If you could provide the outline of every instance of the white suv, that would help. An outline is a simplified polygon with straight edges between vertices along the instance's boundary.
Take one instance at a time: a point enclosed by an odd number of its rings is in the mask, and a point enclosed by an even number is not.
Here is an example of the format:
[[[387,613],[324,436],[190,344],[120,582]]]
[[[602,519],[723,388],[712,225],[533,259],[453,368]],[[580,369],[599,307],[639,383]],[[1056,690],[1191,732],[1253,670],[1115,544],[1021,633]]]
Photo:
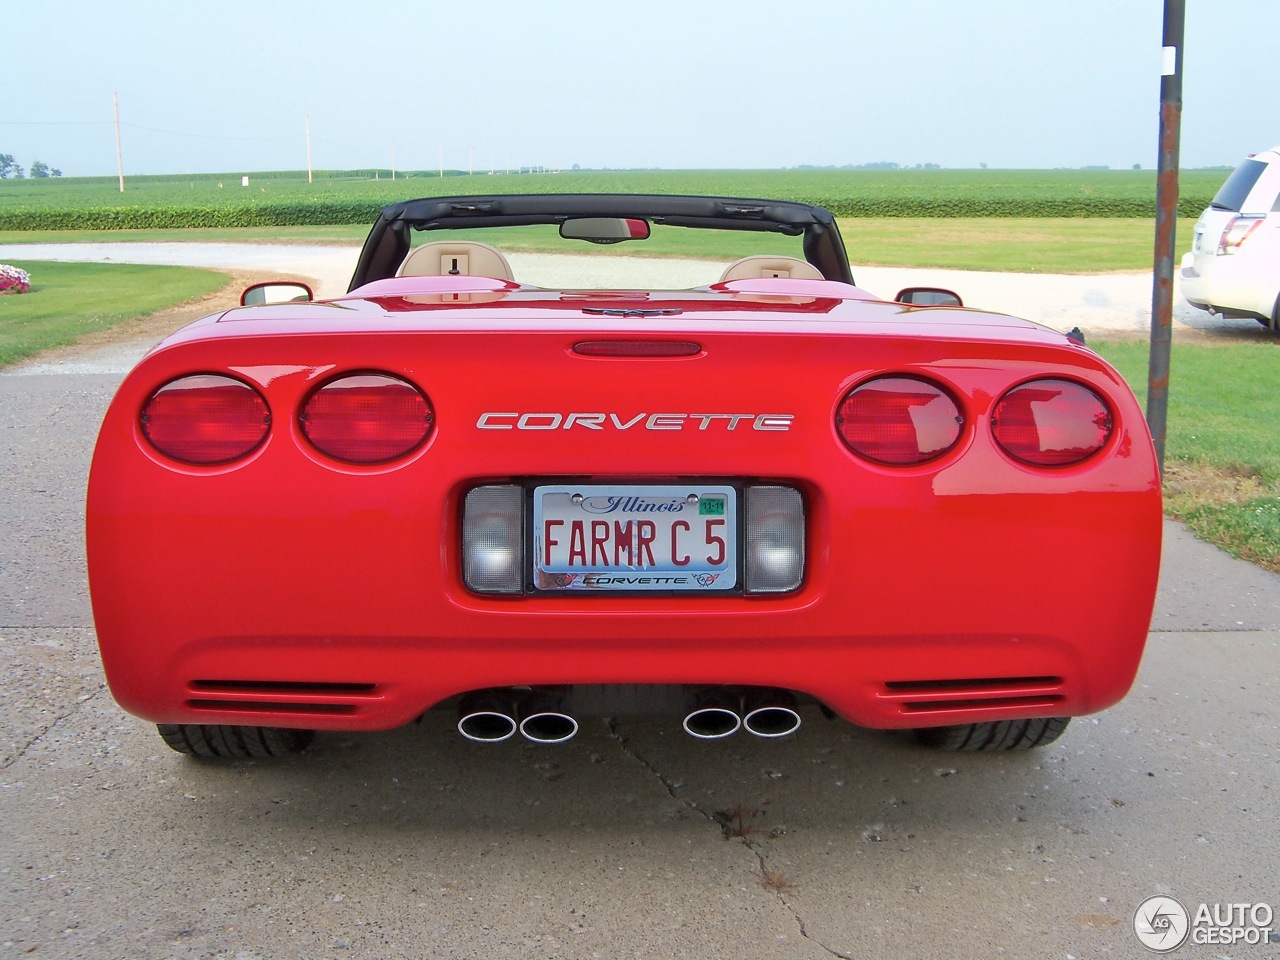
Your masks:
[[[1280,332],[1280,146],[1249,157],[1231,174],[1195,225],[1193,248],[1181,260],[1180,278],[1182,294],[1193,306],[1228,317],[1255,317],[1274,332]]]

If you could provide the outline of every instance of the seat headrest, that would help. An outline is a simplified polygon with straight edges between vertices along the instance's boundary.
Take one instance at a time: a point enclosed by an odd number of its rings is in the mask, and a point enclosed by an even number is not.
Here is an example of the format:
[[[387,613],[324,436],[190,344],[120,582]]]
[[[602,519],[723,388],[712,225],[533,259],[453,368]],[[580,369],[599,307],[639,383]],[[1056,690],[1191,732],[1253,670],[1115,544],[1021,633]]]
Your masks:
[[[742,258],[729,265],[720,278],[720,282],[734,280],[768,278],[781,278],[823,280],[823,276],[817,268],[805,261],[796,258],[784,256],[755,255]]]
[[[480,276],[515,282],[510,265],[504,255],[496,249],[486,244],[474,241],[439,241],[424,244],[412,250],[397,271],[397,276],[440,276],[447,275]]]

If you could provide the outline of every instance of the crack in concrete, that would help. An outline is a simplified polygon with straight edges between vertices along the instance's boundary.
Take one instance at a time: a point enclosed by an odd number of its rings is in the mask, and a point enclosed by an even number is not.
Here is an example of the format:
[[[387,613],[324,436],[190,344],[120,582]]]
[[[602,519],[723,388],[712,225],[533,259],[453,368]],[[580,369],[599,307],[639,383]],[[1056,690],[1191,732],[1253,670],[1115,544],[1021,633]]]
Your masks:
[[[790,914],[796,924],[802,938],[818,947],[828,954],[841,960],[854,960],[851,956],[841,952],[829,946],[809,933],[805,922],[799,911],[785,896],[783,890],[775,887],[765,887],[772,890],[778,900]],[[758,862],[762,879],[768,877],[770,873],[766,857],[762,849],[754,844],[746,837],[739,837],[740,842],[754,854]]]
[[[55,715],[51,721],[37,732],[10,756],[0,760],[0,770],[5,770],[24,758],[26,754],[60,724],[80,711],[83,706],[102,694],[108,688],[100,679],[95,689],[81,699],[77,699],[70,707],[63,712]],[[12,625],[0,625],[0,631],[8,631],[39,635],[53,633],[69,633],[94,636],[94,626],[82,625],[14,624]]]
[[[106,685],[101,682],[93,692],[76,701],[69,710],[56,716],[49,724],[39,731],[16,751],[12,757],[6,758],[0,764],[0,770],[5,770],[25,758],[26,753],[42,740],[61,723],[78,713],[85,705],[99,696],[106,690]]]
[[[617,719],[607,718],[608,733],[625,755],[644,768],[661,784],[671,798],[715,826],[723,833],[725,825],[713,815],[702,809],[695,803],[676,794],[678,786],[668,778],[652,763],[631,749],[629,742],[618,730]],[[780,889],[765,887],[771,889],[778,901],[791,916],[802,938],[838,960],[854,960],[848,955],[830,947],[809,933],[803,918],[797,908],[786,898]],[[752,843],[747,836],[734,837],[756,858],[761,878],[769,875],[767,859],[763,850]]]

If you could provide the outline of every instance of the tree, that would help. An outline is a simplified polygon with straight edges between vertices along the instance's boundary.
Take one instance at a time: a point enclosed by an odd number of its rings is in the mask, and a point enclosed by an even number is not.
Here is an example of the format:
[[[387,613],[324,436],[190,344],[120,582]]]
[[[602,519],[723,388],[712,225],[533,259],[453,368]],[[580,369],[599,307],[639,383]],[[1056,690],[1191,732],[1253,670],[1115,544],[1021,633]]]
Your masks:
[[[30,177],[35,178],[48,178],[50,175],[48,166],[40,160],[34,160],[30,166],[29,173]]]
[[[8,179],[11,177],[17,179],[23,178],[23,173],[22,169],[14,160],[13,156],[8,154],[0,154],[0,179]]]

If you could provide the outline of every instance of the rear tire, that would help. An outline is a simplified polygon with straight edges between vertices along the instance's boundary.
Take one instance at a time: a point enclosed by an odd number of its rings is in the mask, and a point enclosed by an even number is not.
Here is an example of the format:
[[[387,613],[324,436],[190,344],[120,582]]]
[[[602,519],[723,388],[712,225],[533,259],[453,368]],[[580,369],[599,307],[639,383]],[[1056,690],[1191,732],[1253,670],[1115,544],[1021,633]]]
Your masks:
[[[176,752],[202,759],[245,759],[275,757],[298,753],[305,749],[314,737],[314,731],[251,726],[187,724],[175,725],[159,724],[157,728],[164,742]]]
[[[914,731],[917,741],[923,745],[947,751],[987,751],[1032,749],[1052,743],[1064,732],[1070,721],[1070,717],[1058,717],[988,722],[918,729]]]

